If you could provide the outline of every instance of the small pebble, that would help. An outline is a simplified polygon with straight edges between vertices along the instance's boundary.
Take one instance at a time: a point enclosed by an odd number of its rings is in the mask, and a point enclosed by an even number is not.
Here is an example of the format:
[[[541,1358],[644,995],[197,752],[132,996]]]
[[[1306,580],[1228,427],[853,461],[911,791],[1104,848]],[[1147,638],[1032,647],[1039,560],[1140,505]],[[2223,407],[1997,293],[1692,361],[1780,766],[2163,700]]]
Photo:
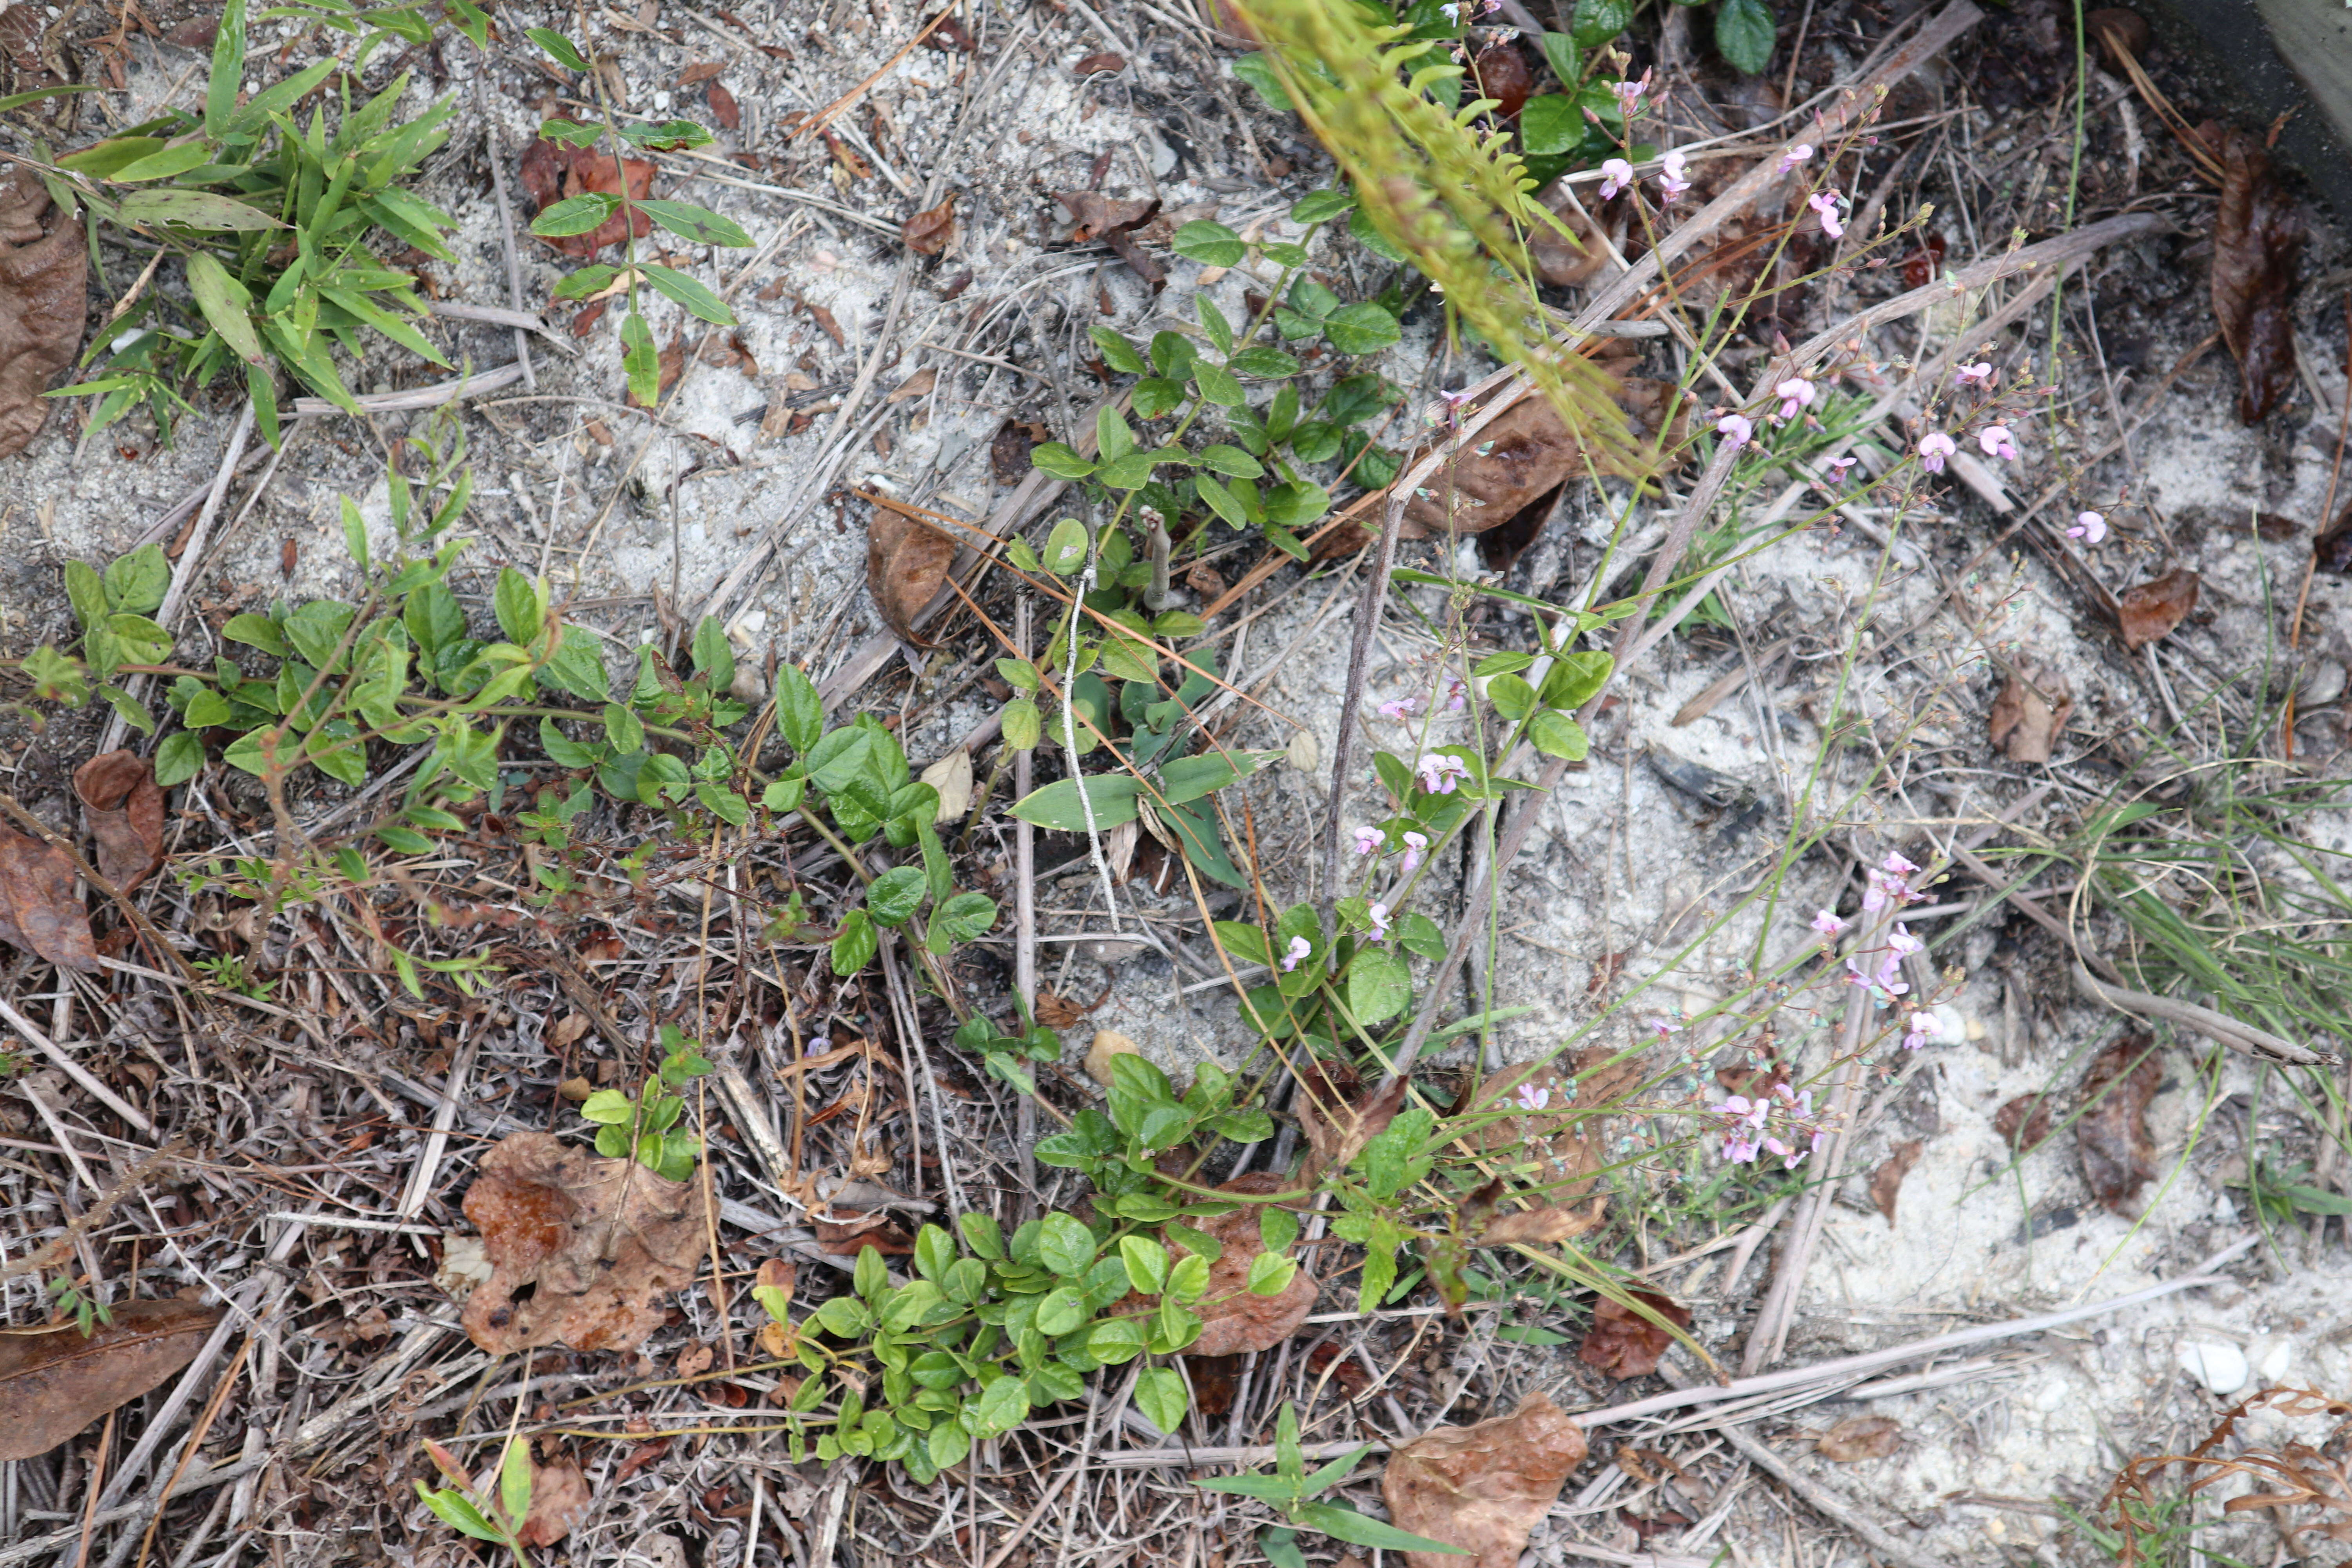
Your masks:
[[[2210,1342],[2189,1341],[2181,1342],[2176,1351],[2179,1366],[2215,1394],[2226,1396],[2235,1393],[2248,1383],[2252,1372],[2245,1353],[2233,1345]]]
[[[1117,1031],[1106,1029],[1096,1032],[1086,1059],[1086,1068],[1090,1077],[1107,1087],[1112,1082],[1112,1059],[1121,1054],[1139,1053],[1139,1047],[1131,1038]]]

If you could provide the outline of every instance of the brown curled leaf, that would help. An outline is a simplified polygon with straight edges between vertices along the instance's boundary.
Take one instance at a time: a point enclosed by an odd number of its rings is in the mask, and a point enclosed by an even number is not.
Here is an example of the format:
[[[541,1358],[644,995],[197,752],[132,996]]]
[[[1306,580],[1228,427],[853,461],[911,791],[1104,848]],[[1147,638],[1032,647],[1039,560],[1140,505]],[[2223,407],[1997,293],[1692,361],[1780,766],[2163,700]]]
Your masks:
[[[91,758],[75,770],[74,784],[97,847],[96,869],[125,894],[131,891],[163,863],[164,795],[154,780],[152,763],[126,749]]]
[[[1102,51],[1085,56],[1072,68],[1073,74],[1082,78],[1100,73],[1115,73],[1125,68],[1127,62],[1123,56],[1115,52]]]
[[[722,83],[713,81],[706,90],[706,100],[713,118],[721,128],[731,132],[740,129],[741,116],[738,102],[731,91]]]
[[[2159,577],[2127,589],[2118,599],[2118,616],[2121,632],[2127,647],[2134,651],[2169,634],[2194,610],[2200,595],[2200,580],[2199,573],[2178,567]]]
[[[2043,1094],[2028,1094],[2015,1097],[2002,1105],[1995,1114],[1992,1127],[2012,1152],[2027,1152],[2040,1145],[2049,1134],[2053,1110],[2053,1098]]]
[[[494,1273],[470,1293],[461,1321],[477,1345],[496,1355],[557,1343],[580,1351],[635,1349],[665,1319],[658,1298],[690,1282],[706,1243],[705,1202],[699,1185],[663,1179],[633,1159],[602,1158],[541,1132],[518,1132],[506,1137],[482,1158],[480,1173],[464,1198],[464,1213],[478,1228]]]
[[[0,1330],[0,1396],[10,1415],[0,1427],[0,1461],[27,1459],[48,1451],[113,1410],[155,1388],[192,1360],[220,1320],[221,1309],[174,1299],[126,1301],[111,1309],[111,1322],[95,1324],[87,1337],[73,1321],[42,1327]]]
[[[1833,1462],[1843,1464],[1889,1457],[1900,1445],[1903,1434],[1900,1425],[1890,1417],[1864,1415],[1841,1421],[1816,1438],[1816,1453]]]
[[[1204,1222],[1199,1228],[1217,1240],[1223,1250],[1211,1265],[1208,1287],[1192,1309],[1204,1320],[1201,1336],[1184,1351],[1188,1356],[1219,1356],[1272,1349],[1295,1333],[1313,1309],[1320,1286],[1303,1260],[1284,1290],[1270,1296],[1255,1294],[1247,1288],[1251,1263],[1264,1249],[1260,1227],[1261,1204],[1244,1204],[1226,1215]],[[1287,1190],[1288,1182],[1271,1172],[1249,1173],[1221,1184],[1219,1192],[1257,1196]],[[1151,1304],[1140,1298],[1129,1298],[1144,1308]]]
[[[1509,1244],[1552,1245],[1578,1237],[1596,1227],[1605,1215],[1606,1196],[1601,1194],[1579,1208],[1562,1205],[1543,1205],[1526,1211],[1505,1212],[1492,1220],[1476,1238],[1477,1246],[1498,1246]]]
[[[77,869],[70,857],[58,847],[0,825],[0,940],[62,966],[94,973],[99,969],[86,910],[76,891]]]
[[[1923,1147],[1921,1141],[1912,1140],[1895,1143],[1887,1158],[1873,1174],[1869,1185],[1870,1197],[1891,1226],[1895,1224],[1896,1201],[1903,1182],[1920,1156]]]
[[[914,620],[945,582],[958,548],[955,542],[926,522],[878,506],[869,513],[866,581],[877,608],[894,635],[914,646],[928,646],[914,626]]]
[[[2075,1123],[2078,1150],[2087,1183],[2095,1197],[2111,1211],[2123,1212],[2155,1173],[2154,1148],[2146,1125],[2146,1110],[2162,1082],[2161,1064],[2149,1034],[2135,1032],[2125,1035],[2093,1058],[2080,1089],[2084,1109]]]
[[[566,1537],[584,1519],[593,1498],[583,1470],[577,1460],[565,1457],[535,1467],[530,1505],[518,1536],[524,1546],[551,1546]]]
[[[2293,387],[2297,378],[2292,309],[2296,268],[2305,240],[2305,227],[2297,205],[2279,185],[2261,139],[2231,129],[2221,137],[2222,187],[2215,216],[2211,293],[2222,337],[2240,367],[2242,387],[2238,415],[2244,425],[2260,424]]]
[[[2069,684],[2058,668],[2021,661],[1994,701],[1988,718],[1988,741],[2015,763],[2044,765],[2051,761],[2053,742],[2070,718],[2074,707]]]
[[[1393,1450],[1382,1477],[1382,1495],[1394,1524],[1407,1531],[1466,1550],[1470,1556],[1415,1551],[1402,1554],[1410,1568],[1515,1568],[1533,1528],[1557,1501],[1563,1482],[1587,1455],[1584,1433],[1542,1392],[1530,1394],[1511,1414],[1469,1426],[1440,1427]]]
[[[89,253],[81,226],[53,209],[45,186],[34,170],[19,163],[0,188],[0,458],[22,450],[42,428],[52,402],[42,395],[52,375],[72,363],[82,338]]]
[[[1345,1167],[1394,1120],[1409,1089],[1409,1080],[1401,1076],[1383,1089],[1360,1094],[1360,1083],[1349,1070],[1337,1064],[1309,1060],[1303,1068],[1294,1107],[1301,1131],[1313,1152],[1302,1179],[1310,1182],[1322,1171]]]
[[[902,224],[901,237],[909,249],[920,255],[934,256],[940,254],[953,242],[956,232],[954,211],[955,193],[951,191],[938,206],[913,215]]]
[[[1661,1319],[1686,1331],[1691,1321],[1690,1312],[1659,1293],[1636,1289],[1631,1293],[1649,1310],[1646,1315],[1607,1297],[1596,1300],[1592,1322],[1578,1353],[1580,1360],[1618,1380],[1654,1373],[1661,1356],[1675,1342],[1675,1336],[1653,1318]]]

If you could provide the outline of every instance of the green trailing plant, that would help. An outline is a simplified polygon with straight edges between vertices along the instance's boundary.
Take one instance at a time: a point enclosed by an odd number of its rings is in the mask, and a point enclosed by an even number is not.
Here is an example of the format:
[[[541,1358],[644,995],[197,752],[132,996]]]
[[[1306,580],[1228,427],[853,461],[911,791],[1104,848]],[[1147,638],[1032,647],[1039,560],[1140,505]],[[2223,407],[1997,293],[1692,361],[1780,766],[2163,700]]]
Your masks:
[[[1314,1531],[1348,1543],[1387,1551],[1472,1555],[1466,1549],[1423,1537],[1367,1516],[1345,1504],[1320,1500],[1322,1495],[1345,1483],[1371,1449],[1369,1443],[1309,1472],[1306,1469],[1295,1407],[1286,1399],[1278,1411],[1274,1472],[1197,1479],[1200,1488],[1259,1499],[1279,1510],[1294,1528],[1269,1528],[1259,1534],[1260,1544],[1270,1561],[1285,1568],[1306,1562],[1294,1540],[1297,1527]]]
[[[624,368],[631,396],[648,408],[660,400],[659,350],[639,307],[639,286],[648,286],[707,323],[732,327],[738,320],[718,293],[686,271],[639,258],[635,246],[650,224],[692,244],[718,247],[749,247],[752,241],[735,222],[704,207],[674,201],[632,197],[621,164],[628,150],[688,150],[709,144],[715,138],[708,129],[684,119],[651,124],[623,124],[607,114],[603,125],[585,125],[564,119],[550,119],[540,128],[542,139],[589,151],[606,142],[616,167],[615,192],[584,192],[551,204],[530,225],[532,234],[554,239],[594,233],[618,217],[623,265],[593,263],[568,274],[553,290],[558,300],[577,300],[619,289],[627,306],[619,326]],[[604,88],[590,61],[569,37],[552,29],[533,26],[525,33],[550,59],[596,82],[600,103]]]
[[[79,1332],[86,1338],[91,1336],[99,1325],[111,1325],[113,1319],[110,1310],[104,1302],[89,1294],[69,1276],[51,1280],[47,1289],[54,1310],[60,1315],[72,1320]]]

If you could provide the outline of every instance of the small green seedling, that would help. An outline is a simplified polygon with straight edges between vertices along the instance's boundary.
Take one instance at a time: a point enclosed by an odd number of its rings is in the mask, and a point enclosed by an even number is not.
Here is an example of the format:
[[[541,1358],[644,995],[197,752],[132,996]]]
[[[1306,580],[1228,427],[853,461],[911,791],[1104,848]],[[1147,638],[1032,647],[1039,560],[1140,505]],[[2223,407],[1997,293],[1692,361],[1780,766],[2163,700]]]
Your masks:
[[[633,1154],[644,1166],[668,1180],[682,1181],[691,1175],[701,1149],[699,1139],[682,1122],[686,1108],[681,1091],[688,1083],[712,1071],[712,1064],[698,1053],[695,1042],[672,1025],[663,1025],[659,1033],[667,1054],[640,1098],[613,1089],[595,1092],[582,1105],[583,1117],[600,1125],[595,1145],[602,1155],[616,1158]]]
[[[1277,1417],[1276,1473],[1213,1478],[1195,1482],[1202,1488],[1257,1498],[1274,1506],[1294,1524],[1352,1544],[1395,1552],[1412,1551],[1470,1556],[1464,1548],[1431,1540],[1363,1514],[1344,1504],[1313,1500],[1344,1482],[1370,1450],[1367,1444],[1310,1473],[1306,1470],[1294,1405],[1286,1400]],[[1276,1529],[1262,1533],[1261,1542],[1272,1562],[1303,1562],[1289,1531]]]
[[[495,1493],[478,1489],[457,1458],[439,1443],[427,1441],[425,1446],[435,1465],[452,1485],[436,1491],[420,1480],[415,1483],[420,1499],[439,1520],[470,1537],[507,1548],[523,1568],[529,1568],[530,1560],[523,1549],[522,1531],[530,1510],[535,1470],[526,1440],[517,1437],[509,1439],[497,1476]]]

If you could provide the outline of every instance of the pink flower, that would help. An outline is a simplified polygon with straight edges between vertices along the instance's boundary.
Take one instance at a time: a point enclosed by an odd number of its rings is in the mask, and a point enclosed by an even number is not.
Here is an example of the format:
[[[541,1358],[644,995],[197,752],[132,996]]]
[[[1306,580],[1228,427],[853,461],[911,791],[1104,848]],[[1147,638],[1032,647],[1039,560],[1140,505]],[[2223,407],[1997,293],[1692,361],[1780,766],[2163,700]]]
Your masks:
[[[1465,682],[1457,679],[1450,682],[1445,706],[1449,712],[1461,712],[1466,702],[1467,688]]]
[[[1957,453],[1957,443],[1948,435],[1939,431],[1930,433],[1921,438],[1918,448],[1924,468],[1930,473],[1940,473],[1944,471],[1946,458]]]
[[[1623,158],[1612,158],[1604,161],[1601,167],[1604,178],[1600,189],[1600,198],[1604,202],[1613,198],[1619,191],[1631,185],[1635,180],[1631,164]]]
[[[1294,936],[1289,941],[1286,953],[1279,966],[1284,973],[1294,972],[1300,962],[1312,954],[1312,943],[1303,936]]]
[[[2066,530],[2067,536],[2083,540],[2085,544],[2095,545],[2102,542],[2107,533],[2107,526],[2103,515],[2095,511],[2085,510],[2078,513],[2074,526]]]
[[[1814,150],[1811,144],[1800,142],[1788,149],[1780,161],[1777,173],[1786,174],[1812,157]]]
[[[1987,455],[2011,460],[2015,459],[2018,455],[2011,432],[2005,426],[1995,425],[1988,427],[1979,435],[1979,445]]]
[[[1973,365],[1962,365],[1956,371],[1956,384],[1965,385],[1989,382],[1993,373],[1993,366],[1988,362],[1982,362]]]
[[[1850,922],[1843,920],[1828,909],[1820,909],[1810,923],[1811,929],[1826,937],[1833,938],[1849,929]]]
[[[1670,203],[1691,187],[1691,184],[1685,177],[1685,154],[1678,150],[1672,150],[1664,153],[1661,160],[1663,172],[1659,181],[1663,202]]]
[[[1908,932],[1905,927],[1898,922],[1893,929],[1887,939],[1889,947],[1895,954],[1906,956],[1924,950],[1925,944],[1923,941]]]
[[[1639,80],[1621,80],[1613,84],[1612,90],[1623,115],[1630,119],[1638,112],[1642,100],[1651,81],[1652,72],[1646,69]]]
[[[1905,1050],[1916,1050],[1929,1038],[1942,1037],[1943,1026],[1932,1014],[1923,1010],[1916,1010],[1910,1014],[1902,1044]]]
[[[1387,836],[1383,830],[1376,826],[1363,826],[1355,829],[1355,852],[1360,856],[1374,853],[1385,846]]]
[[[1416,698],[1408,696],[1384,701],[1378,705],[1377,710],[1381,717],[1393,721],[1402,721],[1416,711],[1419,704]]]
[[[1779,422],[1784,423],[1795,416],[1800,409],[1810,405],[1816,396],[1816,386],[1811,381],[1801,375],[1793,375],[1777,384],[1773,395],[1782,399],[1776,417]]]
[[[1843,483],[1847,476],[1847,471],[1857,463],[1858,459],[1853,456],[1849,455],[1833,459],[1829,465],[1832,482]]]
[[[1457,780],[1467,775],[1467,766],[1460,758],[1445,753],[1425,753],[1420,757],[1416,765],[1423,787],[1429,794],[1453,794]]]
[[[1523,1083],[1518,1089],[1516,1098],[1517,1102],[1522,1109],[1532,1111],[1543,1110],[1548,1104],[1549,1098],[1549,1088]]]
[[[1409,875],[1422,861],[1428,846],[1428,839],[1422,833],[1408,831],[1401,835],[1405,847],[1405,854],[1402,862],[1402,871]]]
[[[1655,1036],[1659,1044],[1665,1044],[1672,1033],[1680,1032],[1680,1027],[1662,1016],[1649,1018],[1647,1026]]]
[[[1844,231],[1843,223],[1839,212],[1840,194],[1833,188],[1817,194],[1809,198],[1807,205],[1818,215],[1822,232],[1829,237],[1835,239],[1842,237]]]
[[[1753,425],[1748,419],[1737,413],[1723,415],[1716,428],[1728,442],[1731,449],[1737,450],[1749,443],[1753,435]]]
[[[1388,906],[1382,902],[1376,901],[1369,904],[1368,912],[1371,924],[1372,940],[1377,942],[1385,940],[1389,932],[1391,923]]]

